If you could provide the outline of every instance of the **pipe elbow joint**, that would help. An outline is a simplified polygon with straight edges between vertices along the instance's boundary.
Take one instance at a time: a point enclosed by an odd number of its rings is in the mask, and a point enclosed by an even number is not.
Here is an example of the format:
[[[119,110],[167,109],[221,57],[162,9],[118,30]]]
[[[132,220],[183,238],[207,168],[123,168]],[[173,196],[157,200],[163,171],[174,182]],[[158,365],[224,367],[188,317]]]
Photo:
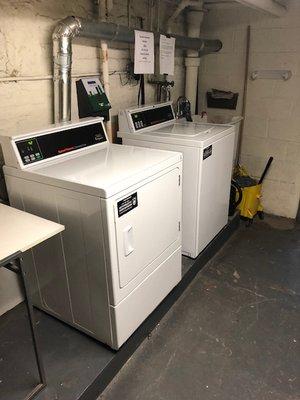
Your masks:
[[[70,38],[71,39],[79,35],[82,29],[82,23],[81,18],[73,16],[69,16],[59,21],[54,30],[52,35],[52,39],[54,40],[58,40],[64,37],[66,38]]]

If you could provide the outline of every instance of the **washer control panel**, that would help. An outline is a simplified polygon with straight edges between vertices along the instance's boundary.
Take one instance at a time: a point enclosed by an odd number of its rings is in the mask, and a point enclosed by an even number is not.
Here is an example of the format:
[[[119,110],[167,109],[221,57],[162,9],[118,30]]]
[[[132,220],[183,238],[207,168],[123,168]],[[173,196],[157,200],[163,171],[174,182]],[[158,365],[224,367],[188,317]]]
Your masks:
[[[166,122],[170,121],[174,119],[174,115],[172,107],[169,103],[168,105],[163,105],[159,106],[159,105],[154,108],[139,111],[131,112],[130,114],[135,131],[153,126]]]

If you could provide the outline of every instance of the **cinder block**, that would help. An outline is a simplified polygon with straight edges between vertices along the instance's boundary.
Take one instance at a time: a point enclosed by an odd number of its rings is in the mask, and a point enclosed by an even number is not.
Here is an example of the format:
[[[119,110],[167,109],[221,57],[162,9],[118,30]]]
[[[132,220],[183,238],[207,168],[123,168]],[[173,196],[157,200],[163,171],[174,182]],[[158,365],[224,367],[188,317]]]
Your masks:
[[[287,27],[283,28],[256,28],[252,30],[252,51],[259,53],[267,53],[290,52],[296,52],[300,51],[300,27]]]
[[[248,82],[247,95],[248,102],[251,102],[258,103],[264,98],[272,98],[274,94],[275,85],[275,81],[273,80],[262,80],[259,79],[255,80],[249,80]]]
[[[268,98],[262,98],[258,99],[252,98],[247,98],[246,111],[246,115],[253,118],[258,117],[267,117],[273,119],[286,119],[291,116],[292,108],[292,101],[288,101],[285,99],[275,98],[272,97]]]
[[[288,119],[270,119],[268,127],[268,137],[288,141],[292,141],[300,143],[300,116],[296,119],[292,118]]]
[[[300,143],[287,143],[287,150],[286,157],[287,161],[294,163],[298,166],[298,170],[300,175]]]
[[[266,138],[267,136],[268,119],[265,117],[252,117],[248,116],[245,118],[244,125],[244,129],[243,134],[246,136],[250,136],[262,138]]]
[[[295,164],[296,163],[289,162],[286,160],[282,161],[275,158],[273,161],[268,173],[268,179],[275,181],[282,182],[280,183],[294,184],[296,183],[298,178],[299,172],[299,165]]]
[[[205,76],[204,74],[200,77],[199,88],[202,91],[206,92],[207,90],[211,90],[211,88],[216,88],[226,90],[231,90],[230,78],[230,74],[222,73],[218,74],[212,73],[205,73]]]
[[[272,139],[264,138],[258,138],[254,137],[244,136],[242,142],[242,153],[246,155],[250,155],[258,157],[267,159],[271,156],[275,157],[280,160],[285,160],[287,151],[287,143],[284,141]]]
[[[294,184],[286,185],[282,185],[279,181],[279,183],[266,179],[264,183],[263,188],[262,195],[263,193],[262,201],[265,211],[269,213],[289,218],[295,218],[297,213],[299,201],[299,194],[295,188]]]
[[[241,75],[244,71],[244,58],[239,55],[234,53],[229,54],[223,53],[225,54],[211,54],[207,57],[205,65],[205,71],[211,74],[228,74],[232,75],[236,74]]]
[[[297,104],[297,107],[300,105],[300,89],[299,91],[300,85],[300,76],[294,75],[293,74],[292,78],[287,81],[279,80],[275,81],[274,84],[274,96],[282,98],[286,98],[288,100],[292,100],[293,102],[298,100],[299,104]],[[299,114],[299,108],[297,108],[297,110]],[[299,57],[299,63],[300,61],[300,55]]]
[[[247,35],[247,27],[245,26],[244,25],[243,29],[236,30],[235,28],[234,33],[234,37],[233,48],[233,52],[238,54],[241,56],[245,57],[246,53]]]

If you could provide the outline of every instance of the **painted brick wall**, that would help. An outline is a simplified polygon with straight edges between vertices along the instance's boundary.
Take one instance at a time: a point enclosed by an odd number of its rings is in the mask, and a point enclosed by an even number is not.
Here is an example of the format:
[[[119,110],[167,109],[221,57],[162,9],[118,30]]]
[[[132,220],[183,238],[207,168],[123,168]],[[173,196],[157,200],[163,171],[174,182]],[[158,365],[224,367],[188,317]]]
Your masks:
[[[13,133],[35,127],[43,126],[52,122],[52,47],[51,34],[57,21],[69,15],[75,15],[92,19],[94,10],[94,0],[63,1],[51,0],[0,0],[0,130],[9,130]],[[124,85],[125,77],[116,73],[111,76],[111,96],[113,123],[116,124],[116,116],[119,109],[137,104],[138,86]],[[97,74],[100,70],[100,53],[97,47],[84,45],[77,42],[73,47],[73,75]],[[21,296],[15,276],[9,271],[0,271],[0,314],[12,307],[20,301]],[[110,71],[123,71],[133,53],[126,44],[109,50],[109,65]],[[148,0],[132,0],[131,5],[131,26],[139,27],[139,17],[143,17],[145,29],[149,28],[149,17]],[[183,93],[184,77],[184,69],[181,55],[179,51],[176,58],[175,77],[176,85],[172,95],[175,99]],[[122,24],[128,24],[126,2],[119,0],[114,0],[114,8],[108,20]],[[163,2],[159,14],[161,28],[172,9],[173,5],[168,2]],[[37,80],[31,81],[12,81],[6,82],[5,78],[31,76]],[[73,79],[73,88],[72,115],[77,116],[77,104],[75,94],[75,79]],[[148,85],[146,89],[146,102],[154,101],[154,88]],[[0,173],[0,198],[4,191],[3,178]],[[179,34],[183,26],[180,18],[175,28]],[[157,22],[155,11],[154,14],[154,28]],[[0,153],[0,171],[3,160]]]
[[[246,110],[245,126],[241,161],[256,178],[260,175],[269,156],[274,156],[275,161],[265,182],[263,193],[265,211],[278,215],[295,218],[299,202],[300,184],[300,0],[290,0],[289,12],[283,18],[275,18],[239,5],[216,7],[211,9],[205,19],[202,32],[208,37],[219,37],[223,42],[223,48],[219,54],[210,55],[203,59],[200,74],[199,104],[201,109],[205,109],[205,92],[212,87],[240,92],[240,97],[236,112],[209,109],[211,114],[240,115],[243,89],[247,24],[251,25],[251,38],[250,71],[258,69],[290,69],[293,74],[293,78],[286,82],[279,80],[263,80],[249,81]]]

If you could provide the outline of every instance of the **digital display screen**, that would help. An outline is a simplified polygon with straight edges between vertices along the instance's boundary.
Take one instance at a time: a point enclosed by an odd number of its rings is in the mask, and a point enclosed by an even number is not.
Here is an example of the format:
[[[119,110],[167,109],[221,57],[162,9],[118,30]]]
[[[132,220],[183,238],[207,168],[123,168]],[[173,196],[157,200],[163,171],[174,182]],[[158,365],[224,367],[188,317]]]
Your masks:
[[[17,146],[20,155],[24,164],[26,165],[35,162],[35,161],[43,159],[43,157],[36,138],[32,138],[24,141],[17,142]]]
[[[131,114],[132,119],[135,130],[137,130],[155,125],[175,119],[174,118],[173,111],[171,105],[166,105],[168,106],[164,106],[147,110],[142,111]]]
[[[105,134],[101,123],[95,123],[97,124],[83,126],[39,136],[29,139],[15,142],[24,165],[27,165],[41,160],[50,158],[58,155],[67,153],[102,142],[106,141]]]

